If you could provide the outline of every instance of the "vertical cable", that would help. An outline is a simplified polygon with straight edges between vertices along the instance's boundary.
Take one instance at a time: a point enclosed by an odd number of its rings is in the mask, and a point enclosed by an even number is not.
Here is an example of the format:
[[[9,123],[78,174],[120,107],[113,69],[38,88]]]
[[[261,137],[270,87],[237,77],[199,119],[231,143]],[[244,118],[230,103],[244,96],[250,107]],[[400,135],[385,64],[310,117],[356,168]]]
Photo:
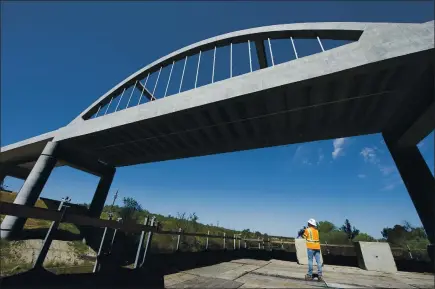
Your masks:
[[[248,48],[249,56],[250,72],[252,72],[252,64],[251,49],[250,40],[248,40],[248,46],[249,50]]]
[[[136,80],[135,84],[130,95],[129,99],[127,103],[126,107],[127,109],[131,100],[132,95],[134,91],[134,90],[136,87],[138,80]]]
[[[298,59],[298,55],[296,50],[294,42],[292,37],[290,37],[290,38],[293,48],[296,58],[297,59]]]
[[[126,89],[127,88],[124,88],[121,95],[117,105],[115,109],[115,113],[116,112],[122,99],[124,93]]]
[[[216,45],[214,48],[213,61],[212,76],[212,81],[210,82],[214,83],[214,80],[215,66],[216,50]]]
[[[110,100],[110,101],[108,105],[104,114],[105,116],[106,114],[107,113],[113,99],[113,96]]]
[[[273,55],[272,48],[270,40],[270,38],[268,38],[268,41],[270,53],[271,58],[272,66],[274,66],[274,60]]]
[[[170,72],[168,81],[165,92],[164,97],[166,97],[168,89],[170,82],[173,69],[175,61],[175,59],[172,64]]]
[[[181,90],[183,81],[184,75],[185,70],[188,56],[186,56],[185,61],[183,68],[182,76],[181,79],[180,83],[179,92],[180,94]]]
[[[161,66],[157,77],[157,78],[152,94],[152,98],[156,99],[156,97],[154,95],[156,88],[158,84],[159,78],[162,68]]]
[[[147,77],[143,86],[141,94],[139,98],[138,104],[136,105],[139,105],[145,89],[146,89],[146,85],[149,77],[150,75],[150,73],[148,73]]]
[[[317,36],[317,39],[322,50],[323,53],[325,51],[321,42],[320,38]]]
[[[196,74],[195,80],[195,83],[194,88],[198,87],[197,86],[197,82],[199,70],[201,57],[201,52],[200,50],[199,55]]]
[[[232,43],[230,43],[230,79],[232,76]]]
[[[98,109],[95,115],[94,116],[95,119],[97,117],[99,112],[101,108],[101,104],[98,108]]]

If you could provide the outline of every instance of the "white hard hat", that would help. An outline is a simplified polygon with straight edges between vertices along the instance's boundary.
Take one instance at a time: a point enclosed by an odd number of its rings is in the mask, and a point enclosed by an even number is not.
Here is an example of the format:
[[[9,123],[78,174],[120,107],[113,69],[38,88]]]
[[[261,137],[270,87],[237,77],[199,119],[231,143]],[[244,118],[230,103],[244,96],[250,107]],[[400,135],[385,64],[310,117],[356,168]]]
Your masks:
[[[314,226],[317,226],[315,219],[310,219],[309,218],[308,223]]]

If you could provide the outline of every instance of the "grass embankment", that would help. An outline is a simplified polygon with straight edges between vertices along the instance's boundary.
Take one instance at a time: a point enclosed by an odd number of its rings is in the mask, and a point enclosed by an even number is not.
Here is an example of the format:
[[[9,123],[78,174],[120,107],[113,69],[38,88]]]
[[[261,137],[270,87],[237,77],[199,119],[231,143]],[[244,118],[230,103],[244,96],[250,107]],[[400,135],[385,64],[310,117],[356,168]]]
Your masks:
[[[51,221],[29,218],[26,222],[24,228],[27,229],[34,229],[47,228],[51,225]],[[18,194],[14,192],[0,191],[0,201],[4,202],[13,203],[17,195]],[[68,231],[75,234],[79,234],[80,232],[76,226],[72,224],[65,223],[61,223],[58,229]],[[35,205],[35,207],[47,209],[49,208],[43,199],[38,199]],[[0,214],[0,221],[2,221],[5,216]]]

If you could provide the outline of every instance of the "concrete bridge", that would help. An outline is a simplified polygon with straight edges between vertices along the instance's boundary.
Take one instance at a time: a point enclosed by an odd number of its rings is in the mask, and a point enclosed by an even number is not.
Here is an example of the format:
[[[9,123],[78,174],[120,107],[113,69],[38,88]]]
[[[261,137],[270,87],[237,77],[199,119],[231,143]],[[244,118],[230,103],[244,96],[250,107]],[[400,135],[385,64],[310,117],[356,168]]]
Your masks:
[[[99,218],[117,167],[168,160],[281,145],[376,133],[382,133],[386,143],[402,177],[430,240],[433,245],[435,232],[433,219],[434,179],[416,145],[434,129],[434,21],[417,24],[375,23],[312,23],[277,25],[238,31],[211,38],[188,46],[163,57],[131,75],[98,99],[81,113],[68,125],[57,130],[1,148],[1,163],[0,180],[7,175],[26,179],[15,201],[17,205],[33,206],[54,167],[67,165],[101,177],[87,215]],[[275,66],[271,42],[275,39],[288,39],[297,58]],[[246,45],[246,61],[251,65],[248,73],[233,77],[232,67],[233,61],[232,47],[237,44]],[[230,48],[229,79],[214,82],[215,66],[220,65],[218,49],[226,46]],[[197,87],[198,76],[201,72],[201,54],[213,50],[213,67],[210,84]],[[312,38],[317,40],[321,49],[321,53],[299,58],[293,39]],[[23,227],[25,219],[15,216],[7,216],[2,223],[1,238],[13,238]],[[194,65],[196,72],[194,89],[183,91],[183,79],[186,66],[193,55],[198,55],[198,61]],[[322,39],[349,40],[350,44],[324,51]],[[178,64],[184,66],[180,80],[172,78],[172,68]],[[179,82],[178,93],[167,95],[169,84]],[[163,96],[157,97],[155,92],[159,84],[166,88]],[[253,71],[253,61],[258,61],[260,69]],[[150,86],[149,79],[156,75],[156,82]],[[162,70],[169,71],[168,77],[163,79]],[[265,57],[267,48],[271,57]],[[257,58],[253,57],[255,48]]]

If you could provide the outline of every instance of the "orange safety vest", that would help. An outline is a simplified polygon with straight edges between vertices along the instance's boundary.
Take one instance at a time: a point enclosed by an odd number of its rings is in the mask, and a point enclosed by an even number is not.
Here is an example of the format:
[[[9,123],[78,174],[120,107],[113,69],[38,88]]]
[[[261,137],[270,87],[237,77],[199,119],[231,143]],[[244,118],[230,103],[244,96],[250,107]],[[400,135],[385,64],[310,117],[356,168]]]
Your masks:
[[[303,236],[304,239],[306,239],[307,248],[310,249],[316,250],[320,250],[320,245],[319,234],[318,230],[312,227],[309,227],[305,229]]]

